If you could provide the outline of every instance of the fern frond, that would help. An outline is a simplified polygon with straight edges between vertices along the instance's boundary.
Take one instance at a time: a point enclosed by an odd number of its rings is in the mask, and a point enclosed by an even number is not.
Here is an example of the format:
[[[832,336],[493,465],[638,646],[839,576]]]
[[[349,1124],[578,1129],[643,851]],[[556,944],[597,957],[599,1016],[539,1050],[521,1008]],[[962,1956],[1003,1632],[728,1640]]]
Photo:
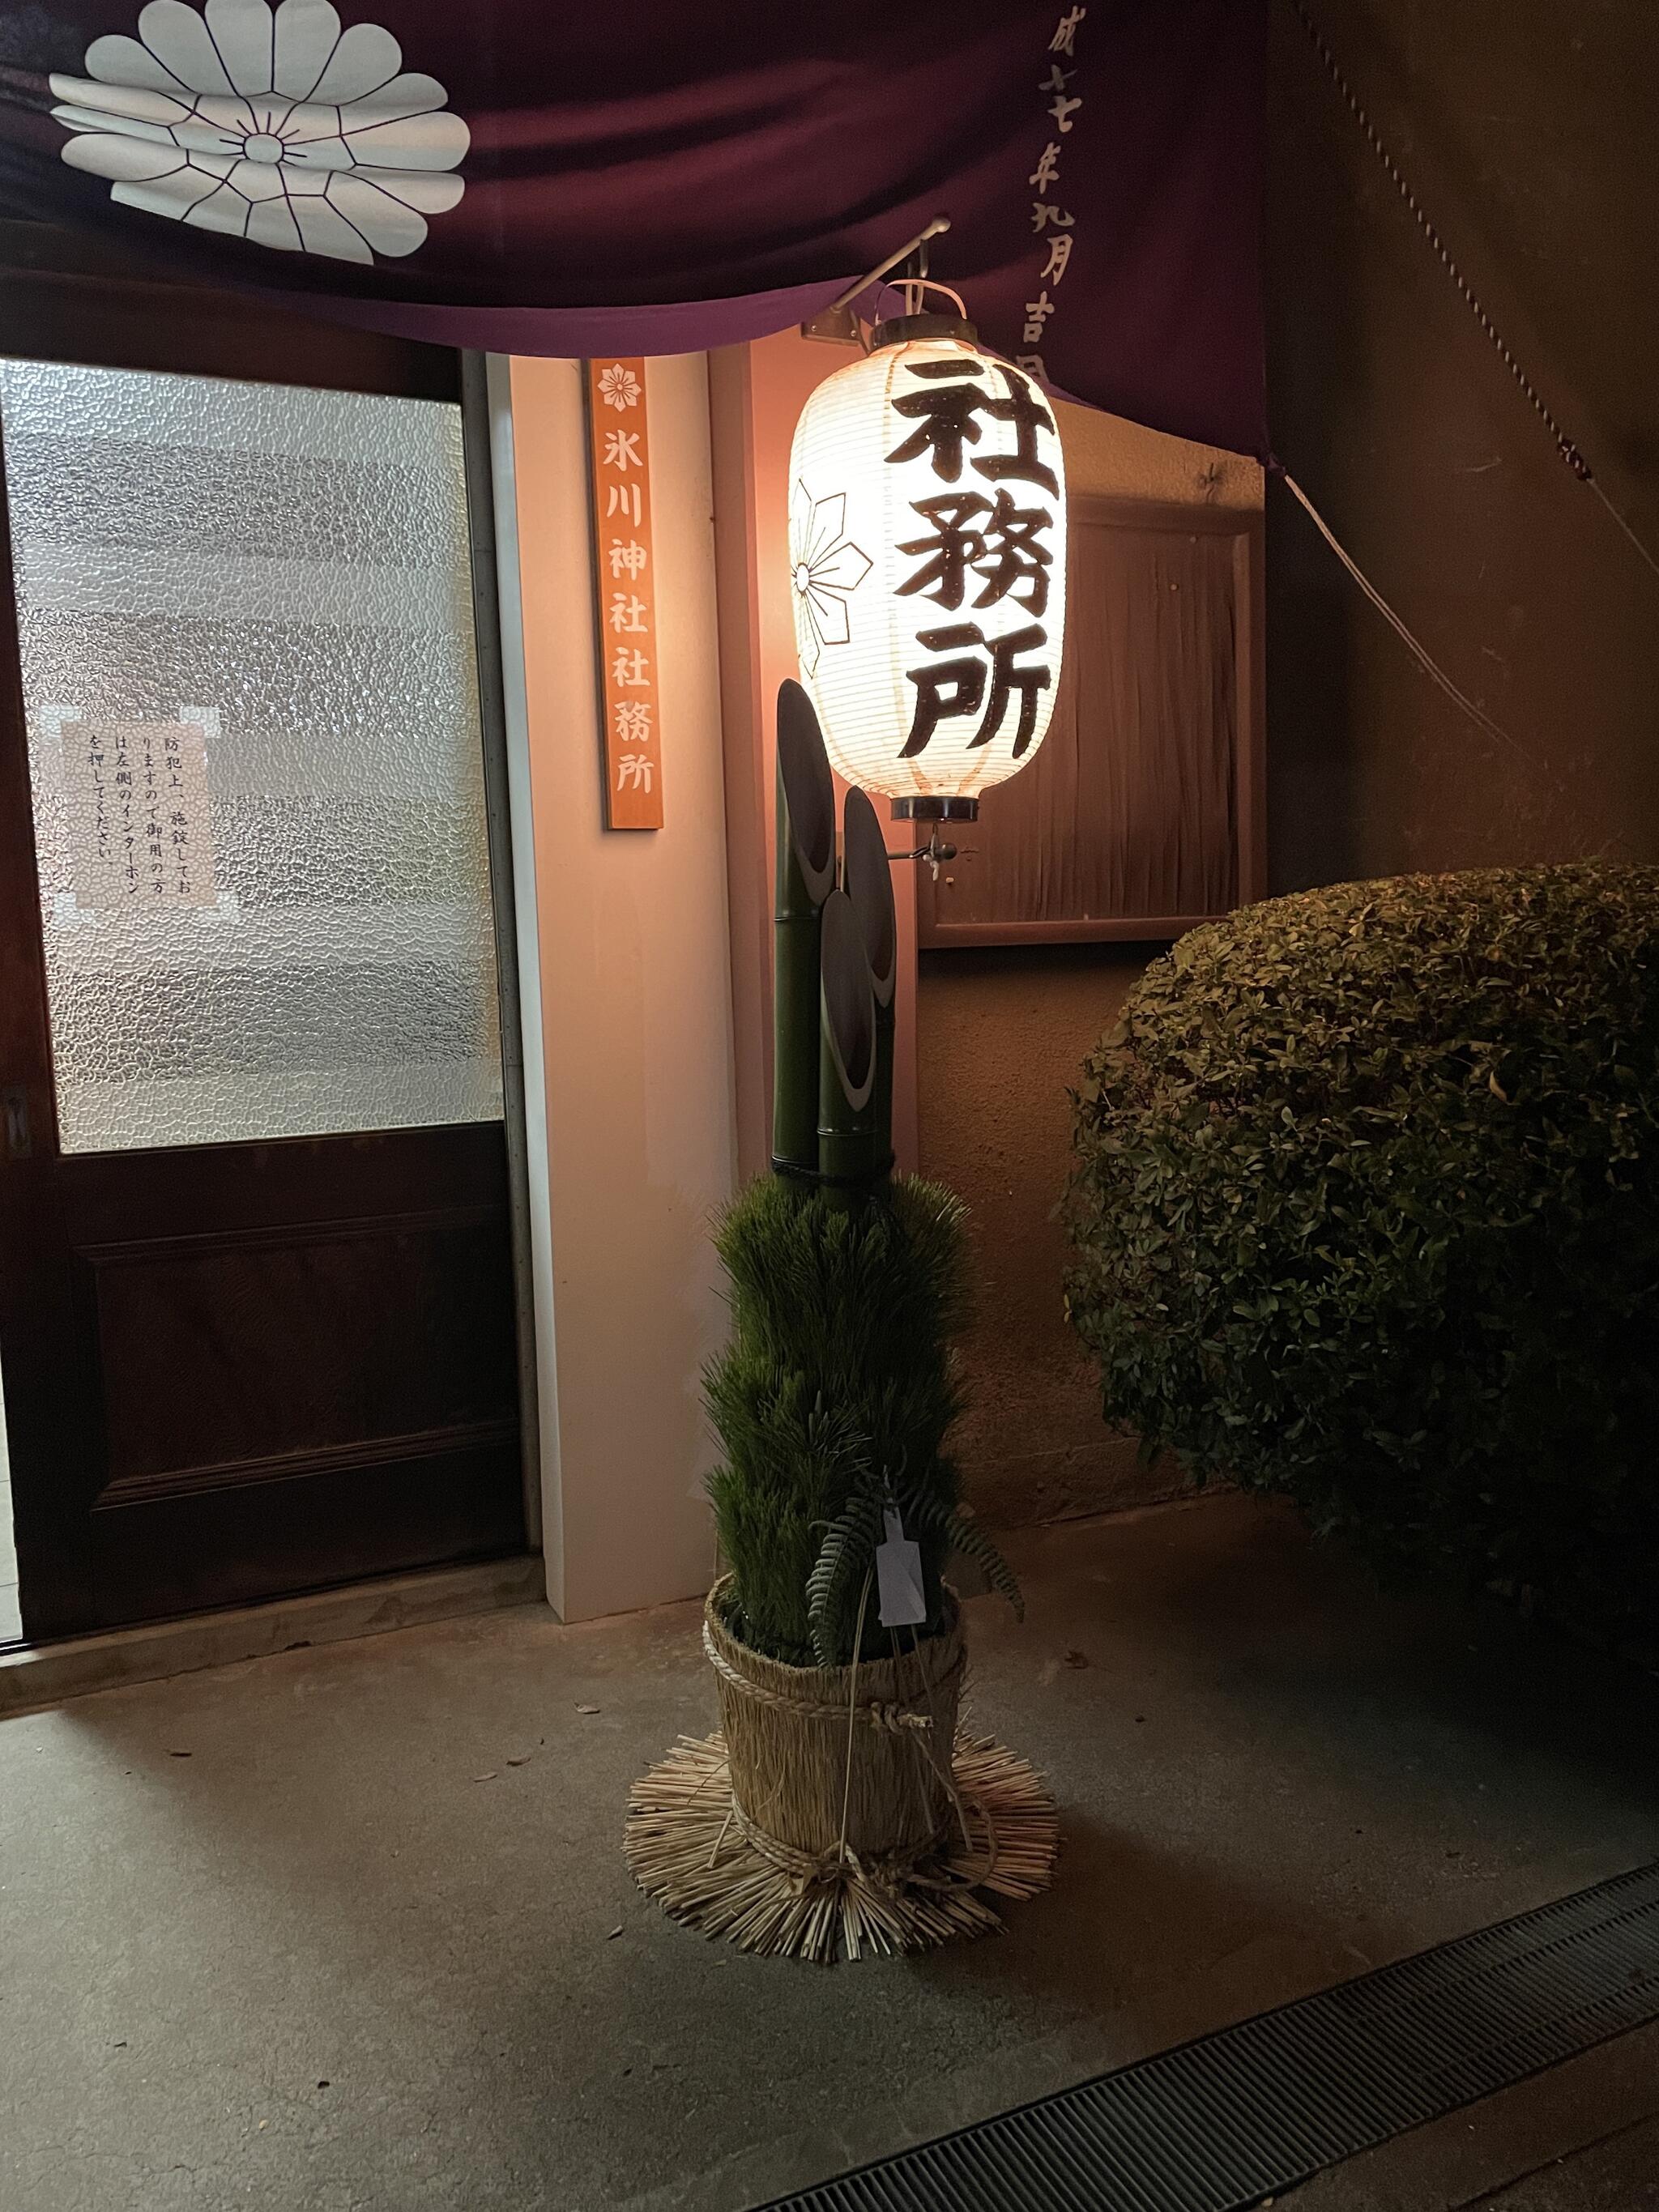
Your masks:
[[[915,1499],[911,1510],[915,1526],[927,1528],[947,1546],[973,1562],[983,1574],[988,1588],[1009,1604],[1018,1620],[1024,1618],[1024,1599],[1017,1579],[995,1543],[969,1506],[960,1504],[943,1510],[934,1500],[924,1498]]]
[[[814,1650],[821,1666],[842,1664],[841,1616],[858,1573],[870,1571],[882,1530],[882,1510],[879,1499],[866,1493],[849,1495],[845,1509],[826,1528],[806,1589],[809,1621]]]

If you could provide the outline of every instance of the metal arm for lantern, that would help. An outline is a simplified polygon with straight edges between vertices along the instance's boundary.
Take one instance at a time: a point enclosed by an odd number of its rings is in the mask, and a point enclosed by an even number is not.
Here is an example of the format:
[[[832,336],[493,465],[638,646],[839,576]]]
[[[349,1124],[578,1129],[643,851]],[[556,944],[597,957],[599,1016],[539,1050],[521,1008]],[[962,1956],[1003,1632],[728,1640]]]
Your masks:
[[[951,230],[951,219],[942,215],[936,216],[918,234],[848,286],[814,317],[800,325],[802,337],[840,343],[866,343],[852,303],[898,265],[921,251],[924,258],[921,275],[926,275],[926,242]]]

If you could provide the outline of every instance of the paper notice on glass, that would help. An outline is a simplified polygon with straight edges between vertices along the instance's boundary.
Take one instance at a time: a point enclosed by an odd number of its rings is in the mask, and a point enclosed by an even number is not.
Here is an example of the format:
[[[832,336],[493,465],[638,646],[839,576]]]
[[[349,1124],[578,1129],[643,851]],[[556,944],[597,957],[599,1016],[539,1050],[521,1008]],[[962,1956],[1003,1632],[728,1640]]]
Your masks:
[[[212,907],[216,893],[207,777],[205,729],[198,723],[95,720],[65,718],[60,724],[68,835],[76,906],[82,911],[128,911],[169,906]]]
[[[899,1514],[888,1510],[884,1515],[886,1540],[876,1550],[879,1620],[884,1627],[923,1624],[927,1615],[918,1544],[905,1538]]]

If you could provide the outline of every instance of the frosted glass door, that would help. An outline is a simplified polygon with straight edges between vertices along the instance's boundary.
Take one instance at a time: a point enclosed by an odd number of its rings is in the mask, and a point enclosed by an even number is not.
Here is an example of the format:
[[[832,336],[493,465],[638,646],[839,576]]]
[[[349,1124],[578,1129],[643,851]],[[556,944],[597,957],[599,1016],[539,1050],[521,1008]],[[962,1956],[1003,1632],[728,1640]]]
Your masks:
[[[64,1152],[183,1146],[500,1120],[502,1094],[459,410],[439,402],[9,360],[0,362],[0,418],[15,563],[58,1110]]]

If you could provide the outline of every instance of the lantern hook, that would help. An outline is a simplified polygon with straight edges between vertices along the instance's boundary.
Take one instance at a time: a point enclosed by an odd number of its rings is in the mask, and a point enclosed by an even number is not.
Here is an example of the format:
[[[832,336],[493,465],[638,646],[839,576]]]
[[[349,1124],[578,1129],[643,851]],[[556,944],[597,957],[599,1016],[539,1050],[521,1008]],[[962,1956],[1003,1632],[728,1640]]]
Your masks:
[[[942,866],[958,857],[958,847],[942,839],[939,823],[933,823],[928,842],[926,846],[906,852],[889,851],[887,857],[891,861],[925,861],[929,866],[933,878],[936,883]]]

